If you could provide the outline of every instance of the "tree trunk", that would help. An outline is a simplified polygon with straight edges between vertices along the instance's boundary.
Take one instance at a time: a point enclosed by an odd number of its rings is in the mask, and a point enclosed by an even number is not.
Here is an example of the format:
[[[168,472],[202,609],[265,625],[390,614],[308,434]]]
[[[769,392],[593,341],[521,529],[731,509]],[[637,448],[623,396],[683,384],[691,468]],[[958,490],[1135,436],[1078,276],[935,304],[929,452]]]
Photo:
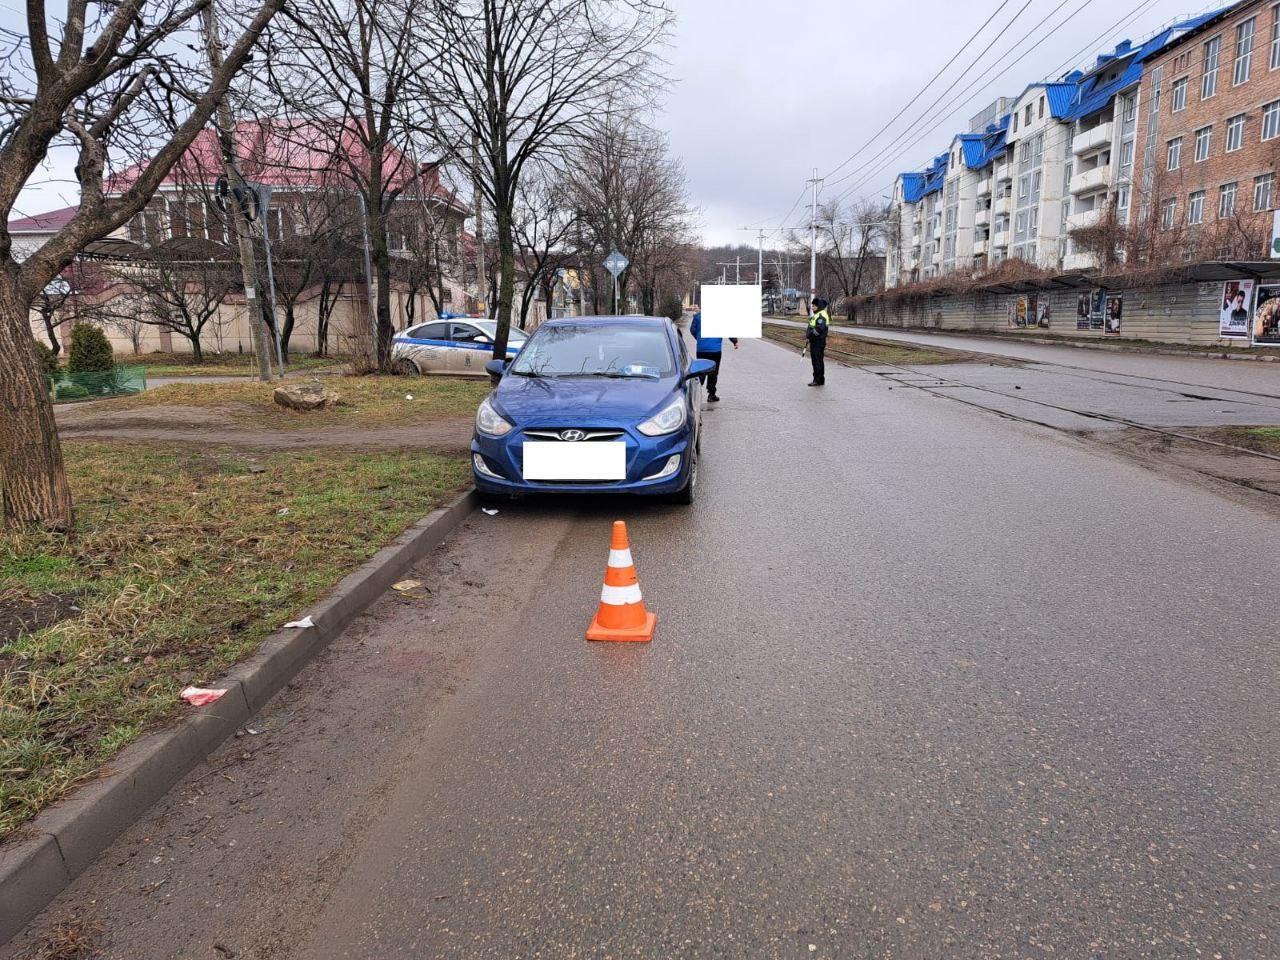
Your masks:
[[[493,354],[493,359],[505,359],[506,355],[514,297],[514,276],[515,266],[514,233],[510,212],[499,207],[495,212],[497,228],[500,266],[499,285],[495,318],[497,323]]]
[[[390,370],[391,344],[394,331],[391,319],[390,299],[391,289],[391,263],[385,226],[385,219],[380,212],[381,196],[369,197],[368,208],[370,212],[368,222],[376,282],[376,311],[377,315],[375,353],[378,370],[384,372]]]
[[[204,358],[202,348],[200,335],[198,332],[186,334],[187,338],[191,344],[192,348],[192,356],[194,365],[203,363]]]
[[[42,315],[42,317],[52,352],[57,357],[61,351],[61,347],[56,335],[56,328],[57,324],[53,322],[52,317],[48,315]]]
[[[17,364],[0,379],[0,485],[5,525],[11,527],[37,525],[56,530],[70,531],[74,521],[71,494],[46,382],[31,333],[27,306],[18,299],[9,285],[0,290],[0,356],[14,358]]]

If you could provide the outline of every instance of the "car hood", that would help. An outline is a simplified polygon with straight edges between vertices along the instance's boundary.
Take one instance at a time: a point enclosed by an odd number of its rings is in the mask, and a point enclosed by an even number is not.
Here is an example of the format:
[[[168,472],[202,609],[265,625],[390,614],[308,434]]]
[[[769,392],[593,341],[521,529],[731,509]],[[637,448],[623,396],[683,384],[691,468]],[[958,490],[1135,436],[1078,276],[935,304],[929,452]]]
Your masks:
[[[576,419],[597,417],[607,419],[646,419],[664,401],[670,398],[679,383],[673,376],[657,380],[642,378],[601,378],[543,379],[508,375],[503,377],[494,394],[494,401],[507,416],[518,424],[545,418]]]

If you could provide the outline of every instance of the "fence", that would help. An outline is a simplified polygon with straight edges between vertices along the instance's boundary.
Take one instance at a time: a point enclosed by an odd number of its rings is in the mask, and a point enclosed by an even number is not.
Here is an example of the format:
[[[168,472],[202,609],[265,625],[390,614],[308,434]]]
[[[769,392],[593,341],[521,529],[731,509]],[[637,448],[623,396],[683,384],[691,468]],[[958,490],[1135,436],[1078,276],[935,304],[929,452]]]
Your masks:
[[[1060,281],[1026,281],[1006,288],[908,297],[882,294],[857,302],[855,319],[859,324],[977,332],[1037,332],[1074,339],[1129,339],[1219,347],[1280,346],[1280,280],[1263,276],[1226,278],[1222,270],[1211,278],[1139,285],[1092,286],[1073,276],[1069,285]]]
[[[145,368],[140,366],[115,366],[111,371],[73,373],[62,369],[57,374],[48,378],[50,396],[54,402],[67,402],[116,396],[142,392],[146,388]]]

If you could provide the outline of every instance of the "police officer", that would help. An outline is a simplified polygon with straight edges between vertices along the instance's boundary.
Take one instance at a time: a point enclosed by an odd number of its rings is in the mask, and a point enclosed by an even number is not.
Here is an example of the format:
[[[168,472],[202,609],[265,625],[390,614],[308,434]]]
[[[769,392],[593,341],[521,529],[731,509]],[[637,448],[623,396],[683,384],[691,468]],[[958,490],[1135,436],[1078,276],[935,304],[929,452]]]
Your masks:
[[[817,295],[812,302],[813,312],[809,318],[806,332],[807,346],[812,366],[813,378],[808,386],[822,386],[825,382],[825,371],[824,356],[830,322],[830,317],[827,309],[828,301]]]
[[[690,325],[690,333],[696,341],[696,358],[701,359],[707,359],[715,362],[715,367],[706,377],[707,398],[708,402],[718,402],[720,399],[717,393],[718,374],[722,357],[722,337],[701,337],[701,316],[700,311],[695,313]],[[739,348],[737,338],[729,338],[735,350]]]

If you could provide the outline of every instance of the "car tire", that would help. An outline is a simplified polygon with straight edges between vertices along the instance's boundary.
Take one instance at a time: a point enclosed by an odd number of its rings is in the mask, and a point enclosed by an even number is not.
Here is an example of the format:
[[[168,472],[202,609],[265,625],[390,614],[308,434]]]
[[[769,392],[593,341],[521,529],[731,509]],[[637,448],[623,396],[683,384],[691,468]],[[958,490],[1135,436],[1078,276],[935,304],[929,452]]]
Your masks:
[[[421,372],[414,361],[406,358],[401,358],[393,363],[393,370],[395,374],[403,376],[420,376]]]
[[[691,505],[695,502],[700,456],[700,442],[695,449],[688,481],[682,489],[670,495],[669,502],[681,505]]]

